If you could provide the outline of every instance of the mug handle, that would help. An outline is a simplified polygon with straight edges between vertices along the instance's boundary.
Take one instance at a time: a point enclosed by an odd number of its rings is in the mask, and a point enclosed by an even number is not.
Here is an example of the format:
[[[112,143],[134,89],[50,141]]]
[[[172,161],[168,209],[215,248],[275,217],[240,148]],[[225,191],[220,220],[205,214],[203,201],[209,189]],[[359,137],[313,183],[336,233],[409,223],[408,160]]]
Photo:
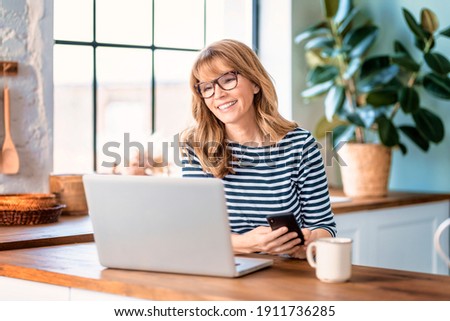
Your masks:
[[[440,241],[440,237],[443,231],[449,226],[450,226],[450,218],[448,218],[440,224],[437,229],[434,235],[434,245],[437,252],[441,257],[447,264],[450,268],[450,258],[446,255],[441,246]]]
[[[316,261],[313,254],[313,249],[316,248],[316,244],[317,243],[313,242],[308,245],[306,253],[307,260],[311,267],[316,268]]]

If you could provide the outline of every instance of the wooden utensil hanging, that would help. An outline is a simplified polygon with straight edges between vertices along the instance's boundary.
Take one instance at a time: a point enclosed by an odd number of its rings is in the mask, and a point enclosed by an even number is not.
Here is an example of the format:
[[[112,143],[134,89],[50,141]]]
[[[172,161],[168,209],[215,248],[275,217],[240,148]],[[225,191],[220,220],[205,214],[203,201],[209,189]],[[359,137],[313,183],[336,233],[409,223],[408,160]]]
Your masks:
[[[4,117],[5,135],[0,158],[0,172],[9,175],[18,173],[20,165],[18,154],[11,137],[10,128],[10,94],[8,86],[5,79],[4,86],[4,94],[3,98],[4,104]],[[1,62],[2,71],[2,75],[5,77],[8,75],[15,74],[17,73],[17,63]],[[15,69],[15,72],[11,73],[12,65]]]

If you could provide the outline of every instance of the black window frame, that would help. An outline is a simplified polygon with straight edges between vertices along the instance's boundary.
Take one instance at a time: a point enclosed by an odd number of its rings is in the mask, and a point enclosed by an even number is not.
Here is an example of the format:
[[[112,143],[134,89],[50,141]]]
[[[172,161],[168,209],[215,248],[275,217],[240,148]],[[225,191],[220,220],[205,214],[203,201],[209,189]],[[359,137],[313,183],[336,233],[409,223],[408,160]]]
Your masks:
[[[170,47],[154,46],[154,34],[155,30],[154,26],[155,16],[154,0],[150,0],[152,3],[152,31],[151,40],[152,44],[150,46],[126,44],[97,42],[96,39],[96,0],[93,0],[93,41],[72,41],[68,40],[54,39],[54,45],[72,45],[89,47],[93,49],[93,76],[92,83],[93,125],[93,170],[97,171],[97,150],[98,146],[97,139],[97,98],[98,94],[97,81],[97,69],[96,62],[97,48],[102,47],[124,48],[133,49],[142,49],[151,51],[152,66],[150,87],[151,95],[151,133],[154,133],[156,129],[156,94],[155,65],[155,51],[160,50],[198,52],[203,48],[190,48]],[[252,0],[252,48],[258,55],[259,41],[259,0]],[[204,20],[203,24],[204,28],[203,46],[206,46],[206,12],[207,0],[204,0]]]

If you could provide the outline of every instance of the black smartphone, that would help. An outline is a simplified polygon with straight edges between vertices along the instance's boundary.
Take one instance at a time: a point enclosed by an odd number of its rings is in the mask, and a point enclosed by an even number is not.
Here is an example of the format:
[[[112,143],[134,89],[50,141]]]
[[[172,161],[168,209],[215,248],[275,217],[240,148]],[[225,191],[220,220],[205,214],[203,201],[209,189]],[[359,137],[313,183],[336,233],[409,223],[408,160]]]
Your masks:
[[[293,214],[291,213],[284,213],[280,214],[273,214],[267,215],[267,217],[266,218],[273,231],[279,228],[284,226],[288,227],[288,233],[291,232],[296,232],[301,241],[300,245],[304,245],[304,236]]]

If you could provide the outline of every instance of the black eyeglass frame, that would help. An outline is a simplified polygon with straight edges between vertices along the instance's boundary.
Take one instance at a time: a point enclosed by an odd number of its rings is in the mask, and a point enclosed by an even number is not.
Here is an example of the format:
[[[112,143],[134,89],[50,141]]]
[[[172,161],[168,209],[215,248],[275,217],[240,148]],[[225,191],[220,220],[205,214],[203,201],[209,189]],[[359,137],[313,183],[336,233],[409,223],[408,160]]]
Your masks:
[[[238,75],[241,74],[237,71],[234,70],[226,72],[215,79],[211,81],[205,82],[201,82],[194,85],[196,91],[201,98],[206,99],[211,98],[215,93],[215,87],[216,83],[222,90],[228,91],[232,90],[236,88],[238,84]],[[233,88],[227,89],[223,88],[218,81],[219,79],[228,74],[234,74],[236,78],[236,84]],[[211,95],[207,97],[203,96],[200,90],[200,85],[202,85],[203,84],[212,84],[213,91]]]

